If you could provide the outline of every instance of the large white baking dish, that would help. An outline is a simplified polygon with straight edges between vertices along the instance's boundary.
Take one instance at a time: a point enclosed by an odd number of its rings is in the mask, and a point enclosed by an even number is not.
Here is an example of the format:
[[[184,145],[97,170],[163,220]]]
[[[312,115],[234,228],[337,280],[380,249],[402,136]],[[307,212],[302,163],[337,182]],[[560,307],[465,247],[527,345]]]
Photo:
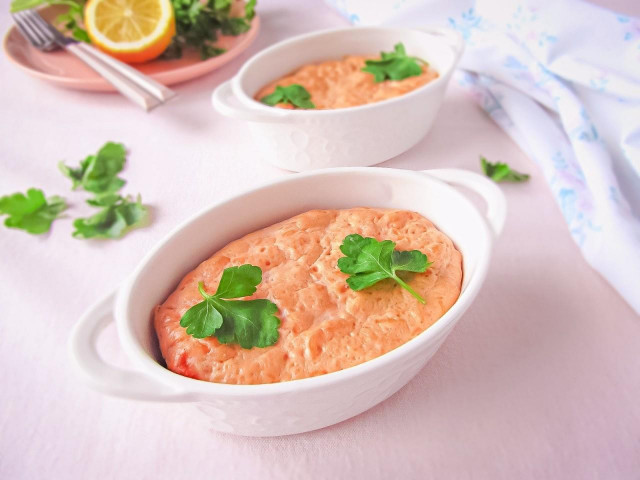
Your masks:
[[[492,246],[503,225],[506,207],[503,194],[491,181],[468,171],[450,169],[419,172],[378,168],[343,168],[323,170],[288,176],[209,207],[177,228],[149,252],[116,293],[99,302],[82,317],[71,334],[70,347],[72,362],[79,374],[90,386],[107,394],[133,399],[172,402],[197,406],[216,430],[244,435],[259,436],[283,435],[308,431],[331,425],[363,412],[391,395],[407,383],[430,359],[479,292],[489,266]],[[229,242],[258,229],[313,208],[348,208],[358,206],[398,208],[417,211],[431,220],[452,239],[463,256],[464,275],[461,295],[448,312],[424,332],[400,347],[368,362],[340,371],[312,378],[265,385],[232,385],[211,383],[181,376],[166,369],[159,354],[152,319],[153,309],[171,293],[181,278],[203,260]],[[114,367],[100,357],[96,346],[101,330],[115,320],[122,347],[136,369],[125,370]],[[488,205],[487,214],[481,214],[471,202],[451,185],[466,187],[480,194]]]

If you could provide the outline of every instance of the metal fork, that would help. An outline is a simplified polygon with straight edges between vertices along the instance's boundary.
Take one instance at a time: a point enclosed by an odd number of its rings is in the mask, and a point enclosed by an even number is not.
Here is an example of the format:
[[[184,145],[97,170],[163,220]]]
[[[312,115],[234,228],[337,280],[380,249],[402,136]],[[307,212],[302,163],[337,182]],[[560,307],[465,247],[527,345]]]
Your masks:
[[[24,10],[12,14],[19,30],[35,48],[45,52],[49,52],[62,48],[76,56],[91,68],[108,81],[122,94],[147,111],[174,97],[177,93],[148,77],[132,67],[84,43],[62,35],[57,29],[47,22],[35,10]]]

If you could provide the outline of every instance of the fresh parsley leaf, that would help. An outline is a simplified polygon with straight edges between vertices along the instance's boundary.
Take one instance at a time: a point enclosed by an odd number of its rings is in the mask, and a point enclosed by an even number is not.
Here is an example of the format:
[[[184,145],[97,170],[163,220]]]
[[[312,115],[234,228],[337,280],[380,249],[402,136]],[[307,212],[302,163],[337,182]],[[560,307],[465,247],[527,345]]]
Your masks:
[[[85,0],[45,0],[49,4],[55,4],[64,5],[68,7],[67,11],[60,14],[56,19],[56,23],[61,25],[77,40],[88,43],[92,43],[87,32],[81,25],[83,24]]]
[[[216,332],[216,337],[220,343],[237,343],[243,348],[248,349],[255,347],[263,348],[275,344],[279,337],[278,329],[281,320],[275,315],[279,309],[274,303],[266,299],[256,299],[248,301],[237,301],[215,300],[223,319],[223,324]]]
[[[200,52],[201,59],[204,60],[220,55],[226,51],[224,48],[220,48],[215,46],[207,45],[202,45]]]
[[[250,30],[250,22],[254,14],[255,1],[250,0],[245,6],[245,17],[231,17],[232,5],[232,0],[171,0],[176,20],[176,33],[170,45],[161,56],[165,59],[173,59],[181,57],[185,48],[193,48],[197,50],[203,60],[219,55],[227,51],[215,45],[219,33],[226,35],[238,35]]]
[[[119,194],[115,193],[105,193],[107,194],[98,195],[94,198],[87,200],[87,203],[92,206],[99,207],[108,207],[113,205],[119,202],[123,198]]]
[[[232,0],[214,0],[214,8],[221,11],[226,9],[230,9],[232,2]]]
[[[122,197],[118,195],[104,195],[88,201],[90,205],[103,207],[99,212],[89,218],[77,218],[73,223],[75,230],[72,235],[76,238],[86,239],[93,238],[120,238],[132,229],[141,227],[145,225],[149,215],[147,206],[142,205],[140,196],[134,201],[129,197]]]
[[[230,18],[223,20],[220,27],[223,35],[231,35],[236,36],[246,32],[250,29],[250,23],[245,20],[245,18],[239,17],[230,17]]]
[[[422,273],[433,263],[428,262],[427,256],[418,250],[406,251],[400,251],[394,250],[396,244],[389,240],[378,241],[374,238],[362,236],[358,234],[351,234],[344,239],[340,249],[346,255],[338,260],[338,267],[344,273],[350,274],[347,283],[351,289],[357,291],[362,290],[373,285],[381,280],[391,278],[408,291],[419,301],[424,304],[425,300],[395,273],[401,271]]]
[[[388,79],[393,80],[401,80],[413,76],[418,76],[422,74],[423,70],[421,64],[427,65],[427,62],[416,57],[407,56],[405,48],[401,42],[394,46],[394,52],[381,52],[381,60],[366,60],[365,65],[362,69],[362,71],[373,74],[375,83],[379,83]]]
[[[242,300],[228,300],[252,295],[262,280],[261,268],[248,264],[240,266],[231,267],[224,270],[215,294],[211,295],[205,291],[203,282],[198,282],[198,288],[204,300],[188,309],[181,318],[180,325],[186,328],[186,333],[196,338],[214,336],[222,343],[238,343],[242,348],[265,347],[272,345],[278,340],[280,321],[276,315],[278,308],[274,303],[266,299]]]
[[[118,191],[126,182],[122,179],[116,176],[123,168],[126,160],[126,150],[122,144],[112,142],[108,142],[94,155],[90,155],[80,162],[79,167],[75,168],[69,167],[62,162],[59,163],[59,168],[64,175],[71,179],[73,184],[72,188],[82,187],[84,190],[95,193],[108,193]]]
[[[262,278],[262,273],[261,268],[248,264],[237,267],[231,267],[224,270],[215,295],[220,298],[232,299],[249,296],[255,293],[257,285],[261,284]]]
[[[512,169],[505,163],[492,163],[486,160],[486,158],[481,156],[480,158],[482,169],[486,176],[497,182],[501,182],[505,181],[512,182],[522,182],[527,181],[531,175],[518,172]]]
[[[213,335],[216,330],[223,324],[223,318],[216,308],[212,301],[209,300],[210,296],[205,292],[203,283],[199,282],[198,287],[201,294],[205,300],[189,308],[181,318],[180,325],[186,328],[186,333],[196,338],[205,338]]]
[[[310,99],[312,95],[301,85],[297,84],[293,84],[288,86],[276,86],[275,91],[261,99],[262,102],[268,105],[273,106],[279,103],[286,103],[291,104],[299,108],[308,109],[312,109],[316,107]]]
[[[10,13],[14,13],[22,10],[35,8],[41,5],[46,3],[46,0],[12,0],[10,7]]]
[[[27,190],[26,195],[22,193],[15,193],[11,195],[4,196],[0,198],[0,215],[8,215],[4,222],[6,227],[13,228],[22,229],[31,234],[41,234],[49,231],[52,223],[67,207],[64,199],[55,195],[47,199],[42,190],[33,188]]]
[[[257,1],[258,0],[249,0],[245,5],[245,20],[250,21],[254,18],[255,14],[255,8]]]

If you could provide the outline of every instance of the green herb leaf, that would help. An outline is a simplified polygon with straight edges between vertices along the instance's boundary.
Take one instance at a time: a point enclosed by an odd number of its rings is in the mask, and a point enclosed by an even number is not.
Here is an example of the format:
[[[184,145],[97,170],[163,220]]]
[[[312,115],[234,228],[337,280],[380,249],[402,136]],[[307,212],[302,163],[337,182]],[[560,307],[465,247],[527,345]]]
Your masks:
[[[338,260],[338,267],[344,273],[350,274],[347,283],[351,289],[357,291],[367,288],[384,279],[391,278],[408,291],[419,301],[424,304],[425,300],[397,275],[397,271],[405,271],[422,273],[433,263],[428,262],[427,256],[418,250],[406,251],[394,251],[396,244],[389,240],[379,241],[374,238],[366,237],[356,234],[346,236],[340,249],[346,255]]]
[[[223,324],[223,317],[216,309],[215,305],[209,299],[212,297],[204,291],[203,283],[201,281],[198,285],[200,291],[205,300],[195,305],[185,312],[180,321],[180,325],[186,328],[186,333],[196,338],[205,338],[213,335],[216,330]]]
[[[79,167],[75,168],[69,167],[62,162],[59,163],[59,167],[62,173],[71,179],[73,183],[72,188],[82,187],[84,190],[95,193],[108,193],[118,191],[126,182],[122,179],[116,176],[123,168],[126,160],[126,150],[122,144],[112,142],[108,142],[100,149],[96,155],[90,155],[80,162]]]
[[[87,31],[79,27],[75,26],[69,29],[73,38],[79,41],[86,43],[91,43],[91,41]]]
[[[246,301],[228,301],[216,299],[215,303],[223,318],[223,324],[216,332],[216,336],[221,343],[237,343],[243,348],[248,349],[255,347],[263,348],[275,344],[279,337],[278,329],[281,320],[275,315],[279,309],[274,303],[266,299],[258,299]]]
[[[222,21],[220,26],[222,35],[231,35],[236,36],[246,32],[250,29],[250,23],[241,17],[231,17]]]
[[[186,332],[196,338],[215,336],[222,343],[236,343],[246,349],[257,347],[266,347],[272,345],[278,340],[280,321],[276,315],[278,308],[274,303],[266,299],[242,300],[228,300],[252,295],[262,280],[262,270],[256,266],[246,264],[241,266],[224,269],[216,294],[210,295],[204,289],[204,284],[199,282],[198,287],[204,301],[195,305],[185,312],[180,321],[180,325],[187,328]]]
[[[279,103],[287,103],[303,109],[312,109],[316,106],[310,101],[311,95],[302,85],[297,84],[293,84],[288,86],[276,86],[275,91],[261,99],[262,102],[268,105],[273,106]]]
[[[219,55],[225,52],[226,50],[225,49],[214,46],[207,45],[203,45],[200,50],[201,60],[205,60]]]
[[[41,234],[49,231],[52,223],[67,207],[64,199],[55,195],[47,199],[41,189],[29,188],[26,194],[20,193],[5,196],[0,198],[0,215],[8,215],[4,222],[7,227],[21,229],[32,234]]]
[[[99,207],[106,207],[111,206],[117,203],[122,199],[121,195],[114,193],[108,193],[106,194],[98,195],[94,198],[87,200],[87,203],[92,206]]]
[[[252,295],[256,290],[257,285],[261,284],[262,278],[262,272],[260,268],[249,264],[240,266],[227,268],[224,270],[215,295],[220,298],[230,299],[243,297]]]
[[[76,238],[86,239],[93,238],[108,238],[113,239],[122,237],[129,231],[146,225],[148,218],[148,210],[146,206],[142,205],[140,196],[134,201],[129,197],[122,197],[118,195],[99,196],[98,198],[88,201],[91,205],[104,207],[99,212],[89,218],[78,218],[73,223],[75,230],[72,235]]]
[[[13,0],[10,5],[10,12],[13,13],[23,10],[36,8],[46,3],[46,0]]]
[[[514,170],[505,163],[492,163],[486,160],[486,158],[481,156],[480,158],[482,169],[486,176],[497,182],[501,182],[505,181],[510,182],[522,182],[527,181],[530,177],[530,175],[521,173]]]
[[[255,0],[249,0],[245,5],[245,20],[250,21],[254,18],[255,14],[255,8],[257,1]]]
[[[232,2],[232,0],[214,0],[214,9],[217,10],[221,10],[230,9]]]
[[[394,52],[381,52],[381,60],[366,60],[366,66],[362,68],[362,71],[373,74],[375,83],[379,83],[388,79],[393,80],[401,80],[413,76],[418,76],[422,74],[423,70],[421,64],[428,65],[428,63],[416,57],[407,56],[405,48],[401,42],[394,46]]]
[[[162,55],[163,59],[173,59],[181,57],[185,48],[194,48],[200,53],[200,57],[204,60],[224,53],[224,49],[215,45],[219,33],[226,35],[238,35],[250,30],[250,22],[254,14],[255,1],[249,1],[245,6],[245,18],[231,17],[232,0],[171,0],[176,20],[176,34],[173,38],[172,42]]]

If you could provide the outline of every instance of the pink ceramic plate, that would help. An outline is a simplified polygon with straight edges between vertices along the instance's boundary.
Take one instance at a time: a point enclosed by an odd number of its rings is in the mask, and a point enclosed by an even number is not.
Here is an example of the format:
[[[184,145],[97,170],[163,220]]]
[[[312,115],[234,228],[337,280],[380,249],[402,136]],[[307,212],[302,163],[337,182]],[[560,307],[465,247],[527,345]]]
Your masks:
[[[6,56],[17,66],[29,74],[63,87],[93,91],[116,91],[110,84],[74,56],[64,51],[57,51],[49,53],[43,53],[32,47],[14,26],[6,34],[3,45]],[[221,36],[216,44],[227,50],[224,54],[202,61],[196,51],[186,51],[181,59],[173,60],[157,60],[136,66],[141,72],[166,85],[171,85],[201,76],[223,66],[245,50],[254,40],[259,30],[260,22],[259,17],[254,17],[250,31],[238,36]],[[39,11],[47,20],[53,20],[60,11],[59,7],[46,7]]]

